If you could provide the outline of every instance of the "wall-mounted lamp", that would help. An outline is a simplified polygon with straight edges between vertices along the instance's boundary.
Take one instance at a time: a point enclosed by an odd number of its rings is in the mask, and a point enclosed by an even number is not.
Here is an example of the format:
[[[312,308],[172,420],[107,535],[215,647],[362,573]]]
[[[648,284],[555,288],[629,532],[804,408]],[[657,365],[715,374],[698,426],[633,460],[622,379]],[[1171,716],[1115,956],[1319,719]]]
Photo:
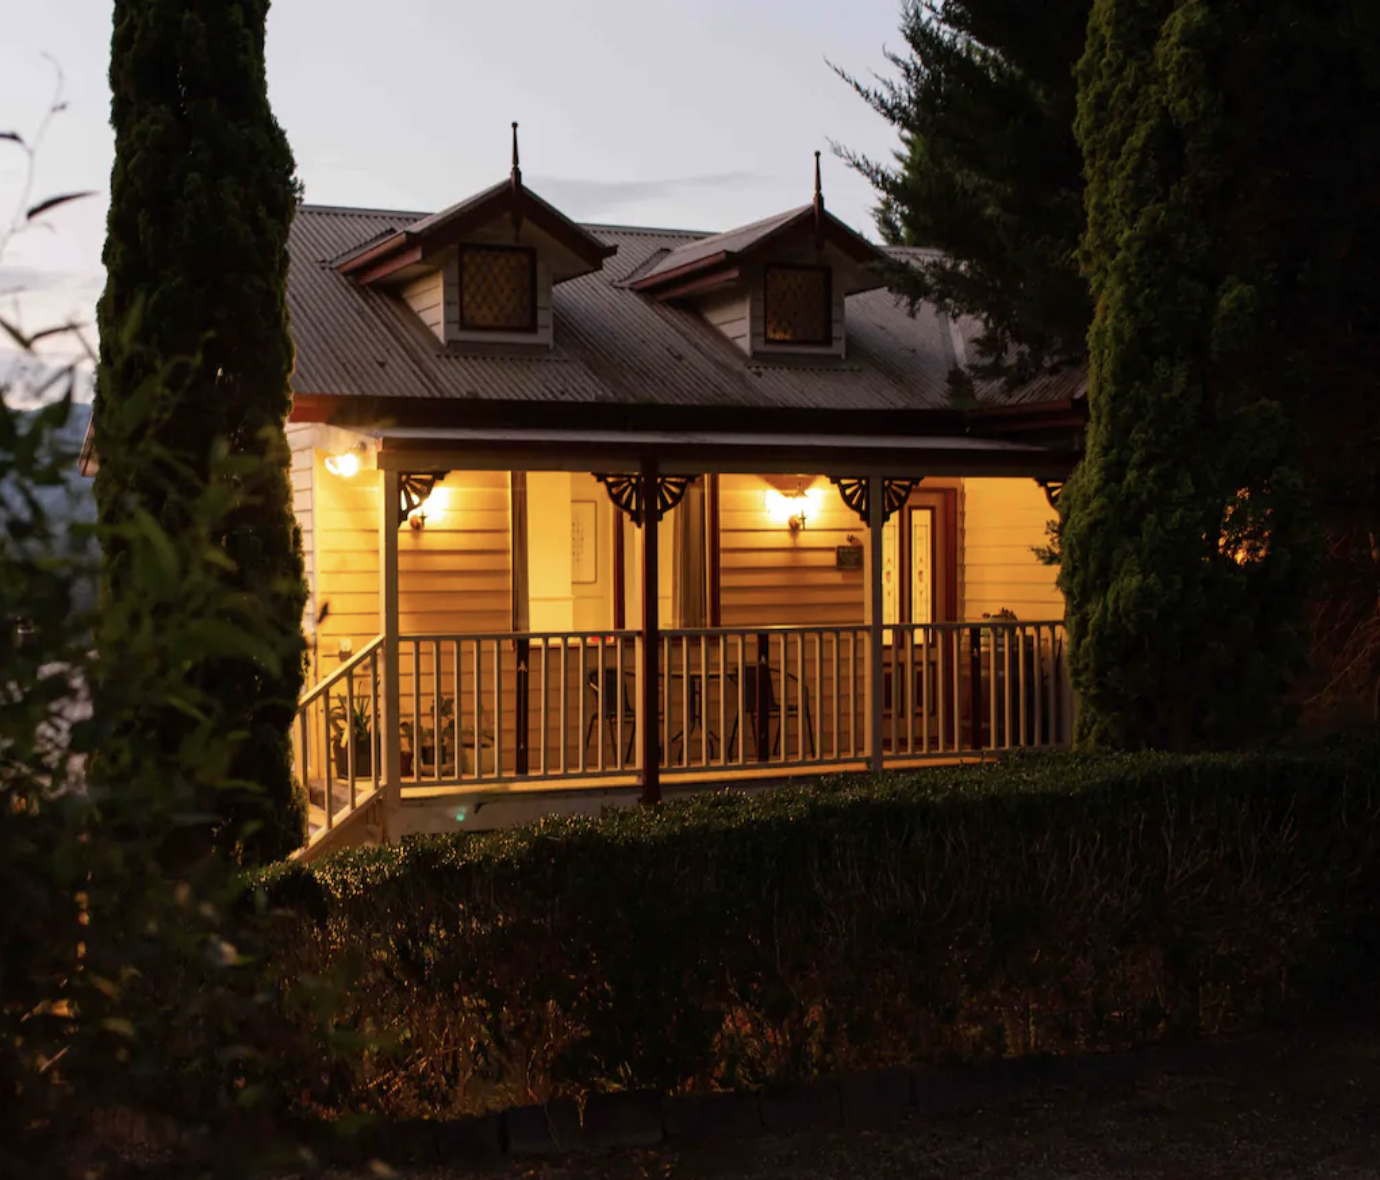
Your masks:
[[[801,487],[792,493],[783,493],[774,488],[767,489],[765,496],[765,505],[768,515],[773,522],[787,525],[793,533],[804,528],[809,518],[818,512],[823,502],[824,494],[822,489]]]
[[[361,443],[347,450],[326,456],[325,463],[326,470],[339,477],[348,479],[353,477],[360,471],[365,450],[364,444]]]

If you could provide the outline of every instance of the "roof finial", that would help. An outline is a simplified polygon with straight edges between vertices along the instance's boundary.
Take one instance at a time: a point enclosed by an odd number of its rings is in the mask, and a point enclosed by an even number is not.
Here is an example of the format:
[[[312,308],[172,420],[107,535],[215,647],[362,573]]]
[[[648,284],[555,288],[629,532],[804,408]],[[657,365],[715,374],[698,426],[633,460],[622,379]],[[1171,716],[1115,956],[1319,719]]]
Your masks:
[[[518,134],[518,121],[512,121],[512,161],[510,187],[512,201],[511,210],[511,217],[515,242],[520,241],[523,217],[522,208],[522,199],[523,187],[519,157]]]
[[[821,163],[821,152],[817,149],[814,154],[815,158],[815,188],[813,202],[815,227],[816,249],[822,249],[825,235],[825,209],[822,188]]]

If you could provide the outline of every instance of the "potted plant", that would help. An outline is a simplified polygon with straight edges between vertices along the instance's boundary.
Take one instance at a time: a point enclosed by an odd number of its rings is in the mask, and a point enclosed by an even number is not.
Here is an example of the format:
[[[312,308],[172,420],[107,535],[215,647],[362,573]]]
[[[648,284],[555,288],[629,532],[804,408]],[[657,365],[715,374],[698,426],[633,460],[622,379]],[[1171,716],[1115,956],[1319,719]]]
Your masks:
[[[402,731],[412,755],[411,762],[419,777],[436,776],[436,745],[434,724],[428,721],[434,715],[425,711],[415,731],[411,722],[403,722]],[[454,776],[456,767],[454,736],[455,732],[453,698],[443,697],[440,705],[441,729],[441,777]]]
[[[486,775],[492,775],[495,771],[495,763],[493,741],[494,737],[492,725],[482,724],[476,741],[474,726],[468,724],[461,727],[461,744],[463,763],[463,773],[471,773],[475,768],[472,761],[476,750],[478,754],[480,772]]]
[[[345,697],[335,697],[328,712],[334,763],[338,777],[347,778],[349,773],[349,749],[346,742],[353,743],[354,769],[356,778],[371,777],[373,773],[373,738],[370,702],[367,698],[355,701],[352,714]]]
[[[411,721],[402,722],[401,733],[411,755],[409,768],[403,771],[410,776],[414,767],[419,778],[436,777],[436,743],[431,711],[425,711],[415,729]],[[487,775],[495,772],[492,725],[482,722],[477,742],[473,725],[467,723],[459,726],[460,750],[460,775],[474,772],[472,751],[478,749],[481,771]],[[440,778],[455,777],[457,773],[456,723],[453,698],[443,697],[440,708],[441,726],[441,761]]]

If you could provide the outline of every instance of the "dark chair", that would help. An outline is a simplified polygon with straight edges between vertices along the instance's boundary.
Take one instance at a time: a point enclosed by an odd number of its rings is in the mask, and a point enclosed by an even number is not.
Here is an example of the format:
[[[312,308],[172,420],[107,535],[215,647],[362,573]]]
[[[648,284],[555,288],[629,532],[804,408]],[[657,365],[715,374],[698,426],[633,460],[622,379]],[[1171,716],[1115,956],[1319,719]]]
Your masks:
[[[750,729],[754,736],[754,754],[759,752],[757,748],[759,729],[757,722],[759,666],[755,664],[745,664],[743,668],[742,691],[743,711],[752,723]],[[778,724],[772,746],[772,756],[780,752],[783,709],[776,697],[773,677],[768,669],[761,686],[762,715],[769,728],[771,719],[775,718]],[[816,752],[808,686],[801,686],[800,692],[810,757],[814,759]],[[735,716],[728,743],[730,759],[736,754],[736,738],[739,726],[739,717]],[[801,716],[801,704],[788,704],[784,710],[786,718]],[[737,673],[729,673],[727,680],[737,688],[738,680]],[[787,683],[798,683],[798,678],[792,673],[786,672]]]
[[[683,728],[670,738],[673,748],[678,741],[683,744],[698,730],[704,730],[711,757],[716,757],[718,740],[714,734],[705,729],[702,711],[702,699],[701,682],[699,677],[692,675],[688,679],[689,689],[689,723],[688,732]]]
[[[628,697],[626,675],[617,668],[604,668],[601,685],[599,671],[589,671],[588,684],[595,696],[595,707],[591,714],[587,725],[585,747],[587,752],[595,726],[601,715],[605,723],[605,733],[607,742],[613,742],[621,712],[627,733],[626,749],[623,756],[623,766],[629,763],[635,739],[637,714]]]

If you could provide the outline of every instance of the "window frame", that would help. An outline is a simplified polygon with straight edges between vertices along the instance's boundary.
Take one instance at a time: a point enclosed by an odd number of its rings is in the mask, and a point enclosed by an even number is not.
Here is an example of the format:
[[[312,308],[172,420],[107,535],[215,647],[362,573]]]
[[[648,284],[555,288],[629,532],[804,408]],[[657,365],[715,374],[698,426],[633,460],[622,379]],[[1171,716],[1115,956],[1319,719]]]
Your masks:
[[[831,347],[834,343],[834,331],[832,269],[829,265],[779,262],[764,263],[762,281],[763,325],[763,342],[767,347],[778,348],[805,347]],[[822,273],[824,277],[824,336],[815,338],[777,339],[770,335],[771,308],[769,279],[772,271],[800,271]]]
[[[457,268],[457,287],[459,326],[460,332],[497,334],[508,333],[537,334],[538,329],[537,252],[532,247],[502,245],[474,242],[461,244],[458,249]],[[510,325],[496,326],[467,323],[465,307],[465,276],[466,254],[476,251],[525,255],[528,263],[527,272],[530,293],[528,322],[520,327]]]

